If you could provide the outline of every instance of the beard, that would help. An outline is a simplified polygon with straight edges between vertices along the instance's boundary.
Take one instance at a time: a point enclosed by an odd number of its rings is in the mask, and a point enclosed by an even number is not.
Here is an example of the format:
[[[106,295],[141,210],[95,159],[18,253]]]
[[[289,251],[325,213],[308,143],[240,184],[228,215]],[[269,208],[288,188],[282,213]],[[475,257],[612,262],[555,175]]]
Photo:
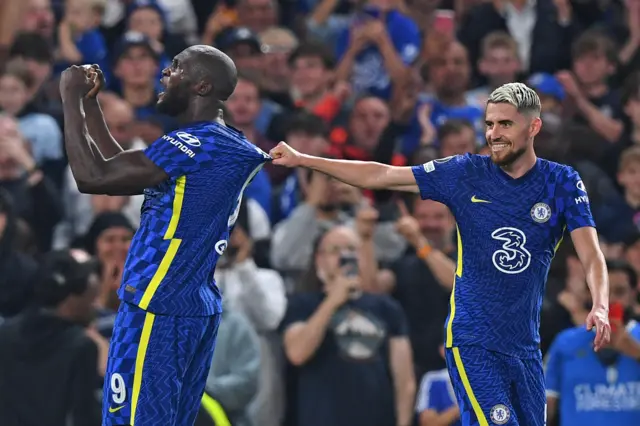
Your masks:
[[[190,98],[186,82],[181,82],[179,85],[173,88],[167,88],[166,90],[156,104],[156,110],[161,113],[173,117],[179,116],[188,109]]]
[[[504,140],[497,140],[489,144],[490,152],[490,156],[493,163],[501,167],[506,167],[511,165],[521,157],[526,151],[526,146],[518,149],[509,148],[505,151],[495,152],[490,148],[493,143],[502,143],[506,142],[511,143],[511,146],[513,146],[512,142]]]

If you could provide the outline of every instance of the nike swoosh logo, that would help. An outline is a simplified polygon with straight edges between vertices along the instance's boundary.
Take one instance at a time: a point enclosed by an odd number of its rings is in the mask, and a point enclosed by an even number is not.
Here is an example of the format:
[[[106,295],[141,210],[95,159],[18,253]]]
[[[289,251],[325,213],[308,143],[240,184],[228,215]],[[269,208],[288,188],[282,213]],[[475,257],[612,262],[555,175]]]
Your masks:
[[[476,197],[474,194],[471,198],[471,202],[474,203],[491,203],[491,201],[484,200],[476,198]]]
[[[126,406],[126,404],[118,407],[113,408],[111,406],[109,409],[109,413],[114,413],[120,410]]]

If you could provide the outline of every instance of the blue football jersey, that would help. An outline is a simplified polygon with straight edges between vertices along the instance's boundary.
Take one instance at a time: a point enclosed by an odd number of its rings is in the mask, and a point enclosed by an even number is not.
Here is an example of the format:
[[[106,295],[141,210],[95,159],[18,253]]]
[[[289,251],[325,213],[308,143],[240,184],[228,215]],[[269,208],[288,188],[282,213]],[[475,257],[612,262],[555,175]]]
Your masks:
[[[571,167],[539,159],[531,170],[522,177],[515,179],[506,174],[486,156],[468,154],[435,160],[412,168],[422,198],[440,202],[448,206],[456,218],[458,233],[458,255],[454,286],[450,301],[450,310],[445,326],[446,346],[478,345],[490,350],[524,358],[535,356],[539,346],[540,312],[546,280],[551,262],[565,232],[588,226],[594,227],[587,194],[580,176]]]
[[[235,129],[212,122],[199,122],[162,136],[145,150],[145,154],[170,177],[157,186],[145,190],[140,226],[131,243],[119,292],[121,299],[153,313],[182,316],[206,316],[221,312],[221,297],[213,278],[216,264],[226,247],[230,232],[237,219],[243,192],[252,179],[270,157],[251,143]]]

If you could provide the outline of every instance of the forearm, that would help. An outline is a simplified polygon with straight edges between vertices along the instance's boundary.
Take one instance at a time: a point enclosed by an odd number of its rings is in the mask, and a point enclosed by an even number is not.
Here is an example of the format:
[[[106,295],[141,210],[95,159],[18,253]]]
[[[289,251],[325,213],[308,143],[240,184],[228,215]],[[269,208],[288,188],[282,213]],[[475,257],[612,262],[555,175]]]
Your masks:
[[[409,426],[413,424],[413,415],[415,391],[415,382],[412,375],[405,375],[408,377],[394,377],[395,402],[396,416],[396,422],[397,426]],[[407,367],[412,369],[412,366]]]
[[[350,79],[352,70],[355,63],[355,59],[357,55],[358,51],[354,48],[351,45],[339,63],[335,74],[336,76],[335,81],[349,81]]]
[[[623,126],[621,122],[605,115],[594,105],[586,98],[582,97],[576,100],[576,106],[587,120],[592,129],[609,142],[616,142],[620,137],[623,130]]]
[[[81,98],[70,100],[63,99],[65,148],[71,170],[75,179],[79,186],[83,183],[91,182],[100,178],[101,163],[104,163],[104,159],[99,152],[94,152],[93,143],[86,126],[85,118],[81,103]]]
[[[272,264],[276,269],[285,271],[300,270],[306,269],[308,265],[312,250],[313,242],[319,232],[318,220],[316,218],[316,207],[308,204],[304,203],[295,208],[289,217],[278,224],[274,233],[272,240],[272,247],[271,258]]]
[[[308,20],[319,26],[324,25],[329,17],[335,9],[338,3],[338,0],[324,0],[318,4],[312,12]]]
[[[307,362],[314,354],[324,339],[328,325],[336,309],[337,308],[325,299],[310,318],[290,336],[285,336],[285,352],[290,362],[295,365],[301,365]]]
[[[384,66],[392,82],[393,83],[400,82],[404,77],[406,73],[406,67],[402,59],[396,50],[389,36],[385,33],[380,38],[377,45],[383,58]]]
[[[83,105],[85,114],[85,118],[88,131],[101,153],[107,158],[111,158],[124,150],[113,137],[110,132],[107,125],[102,111],[99,102],[96,98],[88,98],[83,100]]]
[[[640,47],[640,39],[632,37],[630,37],[623,47],[619,50],[618,58],[621,64],[626,65],[631,61]]]
[[[306,155],[303,155],[301,166],[324,173],[350,185],[367,189],[386,189],[385,179],[392,166],[374,162],[328,159]]]
[[[366,291],[373,291],[375,290],[378,273],[378,263],[375,254],[375,246],[373,240],[369,238],[369,240],[364,241],[361,247],[359,260],[361,271],[360,277],[362,280],[363,285]]]
[[[608,309],[609,303],[609,290],[608,275],[604,255],[598,250],[593,259],[590,259],[584,266],[586,279],[591,295],[594,307],[600,307]]]

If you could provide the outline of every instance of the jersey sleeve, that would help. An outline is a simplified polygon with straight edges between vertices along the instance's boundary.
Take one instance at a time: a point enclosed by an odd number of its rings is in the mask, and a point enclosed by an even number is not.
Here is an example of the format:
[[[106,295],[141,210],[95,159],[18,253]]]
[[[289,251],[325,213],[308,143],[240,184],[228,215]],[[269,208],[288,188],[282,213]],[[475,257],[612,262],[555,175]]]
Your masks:
[[[459,178],[464,172],[465,165],[468,160],[467,156],[459,155],[433,160],[421,165],[413,166],[412,171],[420,192],[421,199],[430,199],[444,204],[448,204],[455,190]]]
[[[552,344],[545,358],[544,367],[546,387],[546,394],[551,397],[558,398],[560,397],[561,384],[562,378],[561,371],[562,373],[562,359],[561,348],[563,344],[563,334],[561,333],[556,338]]]
[[[431,409],[435,410],[437,409],[437,405],[434,400],[434,392],[431,391],[434,386],[433,374],[428,372],[423,377],[421,381],[420,386],[416,400],[416,405],[415,409],[416,413],[420,414],[424,411]]]
[[[210,154],[203,149],[203,142],[197,137],[189,133],[178,131],[164,135],[149,146],[144,152],[147,157],[166,172],[168,176],[173,178],[197,172],[200,168],[202,163],[210,159]]]
[[[558,191],[559,199],[563,209],[563,213],[566,227],[569,232],[582,227],[595,227],[595,223],[592,216],[588,195],[584,184],[580,176],[574,169],[567,167]]]

